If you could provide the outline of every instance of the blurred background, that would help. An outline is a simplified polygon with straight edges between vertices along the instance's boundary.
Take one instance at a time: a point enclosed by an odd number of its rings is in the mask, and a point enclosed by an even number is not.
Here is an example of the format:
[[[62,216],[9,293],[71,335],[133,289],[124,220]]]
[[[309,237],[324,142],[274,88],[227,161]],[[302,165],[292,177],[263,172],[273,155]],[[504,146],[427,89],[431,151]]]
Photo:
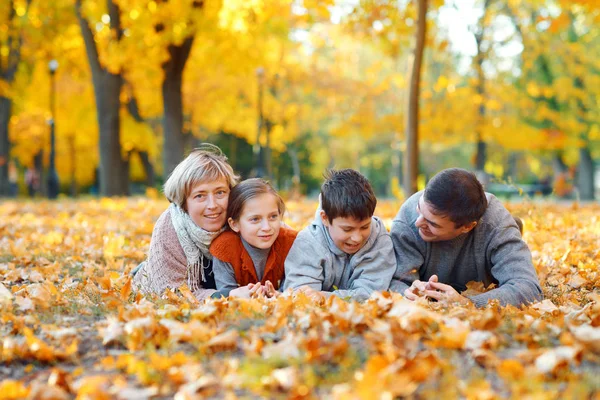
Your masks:
[[[379,196],[399,198],[420,188],[439,169],[456,166],[476,171],[489,190],[505,196],[528,194],[592,200],[600,191],[600,0],[38,0],[0,0],[0,196],[121,195],[155,193],[178,162],[197,144],[208,141],[221,147],[242,177],[266,176],[288,197],[317,192],[325,168],[354,168],[367,175]]]

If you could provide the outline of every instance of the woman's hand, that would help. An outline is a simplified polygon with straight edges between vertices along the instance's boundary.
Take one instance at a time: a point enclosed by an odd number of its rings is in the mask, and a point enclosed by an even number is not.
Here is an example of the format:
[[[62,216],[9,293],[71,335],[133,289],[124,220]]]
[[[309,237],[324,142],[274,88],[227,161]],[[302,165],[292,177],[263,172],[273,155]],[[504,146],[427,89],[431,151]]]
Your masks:
[[[260,283],[254,284],[250,283],[250,284],[231,290],[228,297],[248,298],[246,299],[260,297],[264,297],[266,292],[266,287],[261,285]]]
[[[242,286],[232,290],[229,293],[229,297],[246,298],[250,298],[250,285],[246,285],[248,286]]]

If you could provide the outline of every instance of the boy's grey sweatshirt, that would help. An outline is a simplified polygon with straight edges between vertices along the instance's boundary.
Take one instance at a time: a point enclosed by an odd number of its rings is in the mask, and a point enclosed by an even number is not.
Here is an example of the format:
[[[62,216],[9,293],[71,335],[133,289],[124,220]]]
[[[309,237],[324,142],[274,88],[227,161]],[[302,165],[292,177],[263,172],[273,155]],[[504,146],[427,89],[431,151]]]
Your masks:
[[[335,246],[319,214],[317,214],[314,221],[299,233],[285,261],[285,276],[284,289],[308,286],[317,291],[331,292],[341,298],[350,298],[357,301],[363,301],[369,298],[373,291],[387,291],[391,280],[396,268],[396,262],[391,237],[381,220],[372,216],[371,233],[364,246],[353,255],[347,254]]]
[[[403,204],[393,222],[391,232],[398,265],[389,290],[403,293],[415,279],[426,281],[434,274],[438,276],[439,282],[451,285],[459,292],[465,290],[469,281],[483,282],[487,286],[494,282],[498,287],[485,293],[468,297],[479,307],[485,306],[490,299],[498,299],[501,305],[510,304],[516,306],[542,300],[542,291],[532,262],[530,250],[522,238],[517,225],[510,213],[494,195],[487,193],[488,208],[476,226],[469,232],[447,241],[433,242],[425,242],[420,236],[415,224],[418,214],[416,210],[417,203],[424,192],[420,191],[412,196]]]

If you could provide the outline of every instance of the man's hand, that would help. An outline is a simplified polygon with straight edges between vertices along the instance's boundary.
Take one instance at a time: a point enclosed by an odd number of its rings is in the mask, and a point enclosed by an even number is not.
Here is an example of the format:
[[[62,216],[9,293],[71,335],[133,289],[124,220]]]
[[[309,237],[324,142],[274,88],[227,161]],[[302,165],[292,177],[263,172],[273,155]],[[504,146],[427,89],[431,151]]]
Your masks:
[[[452,286],[437,282],[437,278],[436,281],[428,281],[428,288],[424,291],[424,295],[428,297],[447,304],[452,304],[457,303],[461,305],[466,305],[471,304],[471,301],[467,298],[459,294]]]
[[[412,301],[417,300],[417,299],[425,296],[425,291],[431,289],[430,282],[437,282],[438,278],[437,275],[432,275],[428,281],[423,281],[417,280],[413,281],[410,287],[404,291],[404,297]]]

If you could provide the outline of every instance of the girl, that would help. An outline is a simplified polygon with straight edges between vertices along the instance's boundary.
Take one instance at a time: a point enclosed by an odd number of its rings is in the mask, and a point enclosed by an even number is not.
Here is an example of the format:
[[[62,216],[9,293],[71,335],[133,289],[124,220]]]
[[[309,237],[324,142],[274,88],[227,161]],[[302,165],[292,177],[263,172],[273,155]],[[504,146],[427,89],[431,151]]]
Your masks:
[[[164,186],[164,193],[171,204],[167,210],[160,216],[154,227],[147,259],[132,272],[134,285],[143,292],[161,294],[166,288],[177,289],[185,283],[199,300],[221,296],[216,290],[211,256],[209,247],[214,238],[224,230],[230,190],[236,185],[238,178],[229,164],[226,157],[216,145],[204,144],[195,150],[173,170]]]
[[[283,201],[276,191],[264,180],[256,178],[243,181],[231,190],[227,211],[228,223],[231,230],[224,232],[213,241],[209,250],[213,256],[216,287],[222,295],[236,297],[249,297],[256,295],[276,296],[278,288],[282,286],[284,275],[284,261],[298,232],[282,227],[282,218],[285,208]]]

